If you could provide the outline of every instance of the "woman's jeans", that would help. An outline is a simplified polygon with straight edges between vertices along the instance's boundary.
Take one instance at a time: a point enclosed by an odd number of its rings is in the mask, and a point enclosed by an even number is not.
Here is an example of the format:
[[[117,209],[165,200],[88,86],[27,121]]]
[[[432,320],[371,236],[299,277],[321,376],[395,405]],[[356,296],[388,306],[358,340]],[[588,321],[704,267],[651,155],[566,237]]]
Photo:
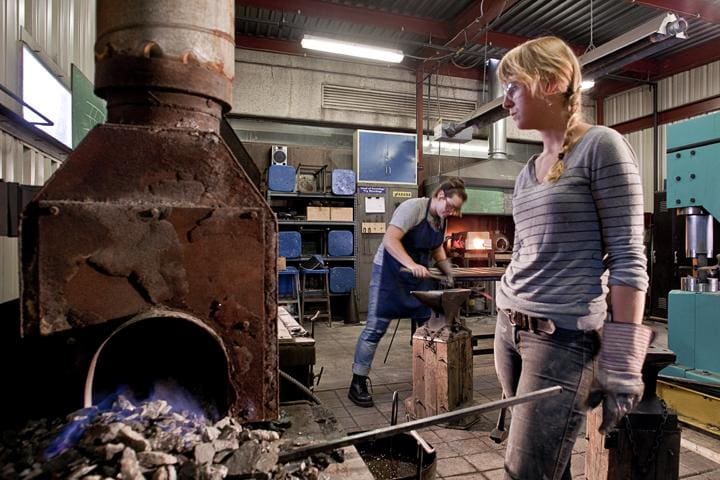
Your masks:
[[[352,369],[353,374],[365,376],[369,374],[374,357],[379,343],[386,331],[392,319],[377,317],[376,313],[379,291],[382,266],[373,263],[371,279],[369,287],[368,311],[366,324],[357,341]],[[425,323],[427,318],[413,319],[418,325]]]
[[[516,329],[504,312],[498,312],[494,343],[494,354],[495,366],[504,394],[509,397],[557,385],[564,387],[561,394],[534,402],[513,406],[505,461],[506,479],[539,480],[571,479],[570,462],[573,446],[583,426],[587,409],[586,404],[593,376],[592,363],[599,346],[599,332],[562,329],[557,328],[553,334]]]

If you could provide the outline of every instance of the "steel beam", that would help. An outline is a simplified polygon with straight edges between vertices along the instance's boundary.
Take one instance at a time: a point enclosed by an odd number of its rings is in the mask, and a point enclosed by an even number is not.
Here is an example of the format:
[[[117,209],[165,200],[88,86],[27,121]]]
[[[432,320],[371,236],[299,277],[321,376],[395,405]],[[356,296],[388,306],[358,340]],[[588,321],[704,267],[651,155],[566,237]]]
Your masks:
[[[298,0],[291,2],[280,0],[235,0],[236,8],[243,6],[290,12],[309,17],[314,17],[372,26],[395,31],[405,31],[442,38],[448,38],[448,25],[444,22],[425,17],[419,17],[399,14],[383,11],[354,7],[316,0]]]
[[[672,11],[682,15],[695,17],[707,22],[720,24],[720,9],[710,1],[702,0],[629,0],[629,3],[636,3],[667,11]]]

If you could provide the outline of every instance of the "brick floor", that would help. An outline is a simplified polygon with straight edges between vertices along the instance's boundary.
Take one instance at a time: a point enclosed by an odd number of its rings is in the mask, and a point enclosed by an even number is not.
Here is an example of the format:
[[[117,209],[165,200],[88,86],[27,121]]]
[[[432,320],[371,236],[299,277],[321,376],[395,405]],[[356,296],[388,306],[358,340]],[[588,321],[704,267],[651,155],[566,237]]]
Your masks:
[[[347,397],[347,390],[352,377],[351,366],[355,343],[363,326],[334,323],[331,329],[324,323],[318,323],[315,327],[316,351],[316,371],[324,367],[323,376],[315,392],[324,405],[334,412],[340,423],[347,432],[353,432],[389,426],[393,392],[397,391],[399,396],[399,422],[406,421],[403,401],[412,390],[411,351],[409,322],[401,322],[387,362],[382,364],[391,335],[387,335],[380,343],[370,377],[373,385],[375,405],[370,408],[356,407]],[[420,430],[421,436],[434,447],[437,453],[437,478],[451,480],[499,480],[504,478],[503,461],[505,450],[504,445],[495,444],[488,436],[497,418],[495,413],[485,415],[468,430],[446,428],[442,426],[432,426]],[[499,399],[501,390],[495,375],[492,355],[473,357],[473,402],[484,403]],[[692,480],[720,480],[720,465],[683,447],[680,458],[680,478]],[[573,479],[584,479],[584,465],[587,442],[581,435],[574,448],[571,463]],[[701,435],[699,443],[720,453],[720,441]],[[684,430],[683,437],[700,434]],[[484,321],[478,328],[488,328],[488,322]]]

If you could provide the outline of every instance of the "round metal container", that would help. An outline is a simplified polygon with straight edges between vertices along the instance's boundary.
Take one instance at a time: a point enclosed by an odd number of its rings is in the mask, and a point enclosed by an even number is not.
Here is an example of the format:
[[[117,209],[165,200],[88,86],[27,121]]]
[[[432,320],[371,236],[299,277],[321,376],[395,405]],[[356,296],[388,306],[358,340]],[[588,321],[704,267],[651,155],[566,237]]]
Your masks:
[[[696,280],[694,277],[688,276],[684,276],[686,277],[681,277],[681,290],[686,291],[696,291]]]
[[[708,291],[711,292],[718,292],[719,290],[719,279],[717,278],[708,278]]]

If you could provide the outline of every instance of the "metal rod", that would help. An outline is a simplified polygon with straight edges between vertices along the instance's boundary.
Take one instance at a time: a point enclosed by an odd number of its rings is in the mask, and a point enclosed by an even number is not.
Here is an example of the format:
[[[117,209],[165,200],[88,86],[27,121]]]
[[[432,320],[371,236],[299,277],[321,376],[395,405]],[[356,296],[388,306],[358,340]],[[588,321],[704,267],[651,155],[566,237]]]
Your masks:
[[[441,275],[432,273],[429,273],[428,278],[440,281],[444,281],[448,279],[445,275]],[[405,267],[400,267],[400,271],[404,273],[412,274],[412,270],[409,269]]]
[[[408,431],[458,419],[471,414],[486,412],[523,403],[534,401],[559,394],[563,391],[562,386],[554,386],[529,393],[466,408],[404,423],[352,435],[322,443],[302,447],[283,453],[279,454],[279,462],[284,463],[304,458],[313,454],[351,445],[365,441],[379,439]]]
[[[390,351],[394,341],[399,325],[401,319],[397,318],[396,325],[394,330],[389,344],[387,350],[383,363],[385,364],[386,363],[389,356]]]

